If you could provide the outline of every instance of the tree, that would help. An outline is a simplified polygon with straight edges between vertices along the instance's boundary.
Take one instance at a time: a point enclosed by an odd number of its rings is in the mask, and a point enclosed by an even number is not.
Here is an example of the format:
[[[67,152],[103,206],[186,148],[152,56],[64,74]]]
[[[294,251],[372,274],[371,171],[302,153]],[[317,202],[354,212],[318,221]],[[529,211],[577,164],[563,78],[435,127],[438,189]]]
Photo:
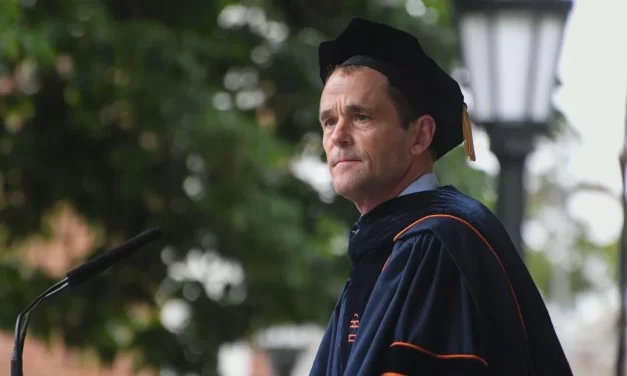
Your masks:
[[[411,16],[396,2],[344,2],[341,7],[332,1],[188,2],[161,2],[109,0],[103,3],[72,0],[51,3],[13,0],[0,3],[0,116],[4,125],[0,130],[0,232],[4,250],[0,254],[0,298],[3,302],[0,325],[11,331],[18,311],[54,281],[52,276],[28,266],[19,252],[28,241],[50,233],[50,219],[63,208],[71,208],[87,221],[95,238],[93,256],[148,227],[159,226],[166,234],[160,247],[115,268],[107,278],[95,279],[83,288],[61,297],[58,303],[40,308],[31,330],[40,337],[61,330],[67,345],[95,349],[105,362],[120,352],[138,353],[139,364],[214,374],[218,345],[249,335],[259,328],[279,322],[325,322],[346,276],[347,259],[336,251],[337,241],[356,216],[354,208],[342,201],[324,202],[313,188],[294,176],[289,161],[301,152],[317,132],[317,103],[321,85],[317,75],[316,46],[320,40],[337,34],[354,14],[392,23],[417,33],[424,45],[442,63],[453,61],[455,41],[450,30],[447,4],[439,1],[407,2]],[[485,174],[464,167],[462,153],[454,153],[443,161],[442,180],[461,184],[463,190],[480,196],[490,186]],[[186,325],[168,331],[159,316],[168,302],[180,302],[187,313]],[[215,266],[232,270],[228,278],[217,278]]]

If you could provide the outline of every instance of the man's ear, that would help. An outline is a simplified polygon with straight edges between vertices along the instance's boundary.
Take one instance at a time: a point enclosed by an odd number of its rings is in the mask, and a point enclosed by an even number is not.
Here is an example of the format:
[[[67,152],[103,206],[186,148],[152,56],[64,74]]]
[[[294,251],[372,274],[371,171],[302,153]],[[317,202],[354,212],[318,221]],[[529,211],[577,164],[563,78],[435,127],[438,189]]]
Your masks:
[[[411,154],[415,156],[421,155],[427,151],[431,145],[436,127],[435,121],[431,115],[426,114],[421,116],[410,124],[410,134],[413,140],[411,150]]]

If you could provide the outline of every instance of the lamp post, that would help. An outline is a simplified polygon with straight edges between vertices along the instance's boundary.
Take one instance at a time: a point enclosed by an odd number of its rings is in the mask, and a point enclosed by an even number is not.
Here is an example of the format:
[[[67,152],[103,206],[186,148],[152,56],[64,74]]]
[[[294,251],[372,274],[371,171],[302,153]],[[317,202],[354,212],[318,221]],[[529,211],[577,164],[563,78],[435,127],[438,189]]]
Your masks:
[[[283,325],[267,328],[259,333],[257,339],[257,343],[268,357],[274,370],[274,375],[279,376],[288,376],[293,375],[295,366],[304,352],[311,343],[319,341],[322,335],[317,327],[304,325]]]
[[[500,167],[496,213],[504,225],[522,257],[523,247],[521,228],[525,212],[526,196],[524,185],[525,163],[534,146],[536,136],[547,132],[553,114],[551,96],[556,80],[556,69],[565,21],[572,6],[571,1],[561,0],[454,0],[456,22],[461,39],[462,55],[469,72],[473,97],[472,118],[486,129],[490,138],[491,149],[499,161]]]

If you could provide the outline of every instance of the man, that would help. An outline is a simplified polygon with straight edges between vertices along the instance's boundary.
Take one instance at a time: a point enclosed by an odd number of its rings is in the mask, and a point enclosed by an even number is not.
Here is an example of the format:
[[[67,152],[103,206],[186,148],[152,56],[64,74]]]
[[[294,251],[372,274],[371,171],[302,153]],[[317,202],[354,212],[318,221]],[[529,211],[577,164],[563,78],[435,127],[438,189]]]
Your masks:
[[[351,274],[334,310],[311,370],[311,375],[509,375],[572,375],[540,294],[502,225],[486,207],[449,186],[439,187],[432,169],[435,161],[464,141],[467,155],[474,159],[468,114],[458,84],[430,59],[413,36],[388,26],[355,18],[337,39],[322,43],[319,48],[320,76],[324,84],[320,106],[323,143],[336,192],[355,204],[361,215],[351,232],[348,252],[352,267]]]

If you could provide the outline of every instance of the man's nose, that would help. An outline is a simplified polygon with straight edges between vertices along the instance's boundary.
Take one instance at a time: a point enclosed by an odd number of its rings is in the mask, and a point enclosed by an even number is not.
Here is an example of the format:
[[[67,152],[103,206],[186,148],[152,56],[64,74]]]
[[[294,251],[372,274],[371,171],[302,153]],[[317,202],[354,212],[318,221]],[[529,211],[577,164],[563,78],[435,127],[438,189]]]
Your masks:
[[[350,123],[344,118],[340,118],[335,126],[331,137],[331,141],[335,144],[341,146],[346,146],[352,144],[352,140],[351,127]]]

